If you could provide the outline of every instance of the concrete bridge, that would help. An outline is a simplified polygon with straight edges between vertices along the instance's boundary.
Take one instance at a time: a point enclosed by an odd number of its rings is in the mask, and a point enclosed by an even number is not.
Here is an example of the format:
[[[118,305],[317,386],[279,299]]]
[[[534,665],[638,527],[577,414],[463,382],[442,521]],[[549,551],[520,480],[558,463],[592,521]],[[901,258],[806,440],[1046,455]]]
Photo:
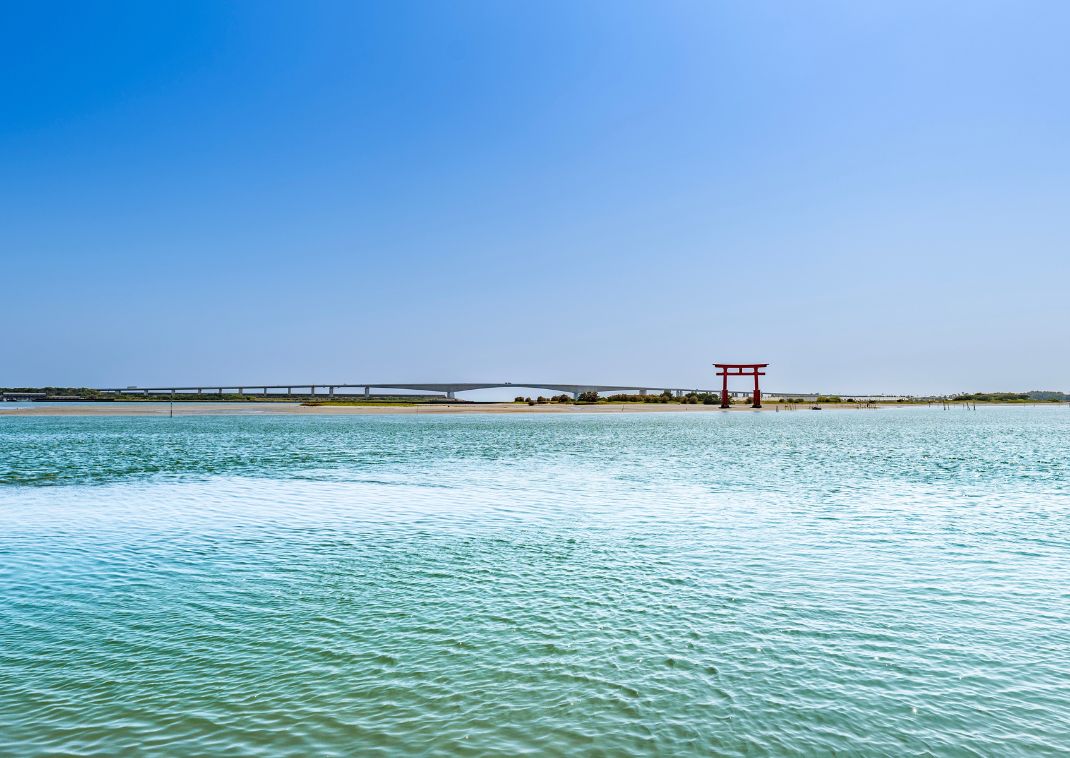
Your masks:
[[[441,395],[448,399],[455,399],[457,393],[476,390],[512,388],[523,389],[541,389],[556,393],[570,394],[575,400],[583,392],[640,394],[659,394],[667,390],[677,398],[690,393],[707,393],[719,396],[721,389],[686,388],[667,386],[635,384],[629,385],[549,383],[541,382],[462,382],[388,383],[302,383],[270,384],[256,383],[221,385],[171,386],[103,388],[98,391],[119,394],[165,395],[178,394],[256,394],[264,396],[303,396],[316,395],[370,398],[373,390],[399,390],[409,392],[429,392]],[[819,395],[813,392],[776,392],[768,391],[763,394],[770,399],[789,397],[812,401]],[[902,396],[863,394],[828,393],[861,400],[897,399]],[[751,391],[729,391],[731,397],[750,397]]]
[[[593,391],[600,393],[633,393],[643,395],[668,391],[678,397],[691,392],[719,393],[719,390],[643,385],[624,385],[504,382],[388,383],[316,383],[204,385],[198,386],[157,386],[151,387],[129,386],[121,388],[102,388],[98,390],[107,393],[156,395],[165,394],[237,394],[282,395],[287,396],[324,394],[329,397],[340,395],[348,397],[371,397],[373,390],[398,390],[410,392],[430,392],[440,394],[449,399],[455,399],[458,392],[486,389],[511,388],[542,389],[557,393],[571,394],[573,398],[578,398],[581,393]],[[746,392],[733,392],[734,397],[750,394]]]

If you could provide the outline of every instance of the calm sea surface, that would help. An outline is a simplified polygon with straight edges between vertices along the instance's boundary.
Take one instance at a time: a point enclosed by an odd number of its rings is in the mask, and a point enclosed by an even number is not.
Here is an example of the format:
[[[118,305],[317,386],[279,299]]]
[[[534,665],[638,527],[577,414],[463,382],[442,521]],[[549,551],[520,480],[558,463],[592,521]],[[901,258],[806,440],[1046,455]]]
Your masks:
[[[703,413],[530,416],[300,416],[49,418],[0,417],[0,755],[167,755],[542,754],[569,755],[1050,755],[1070,753],[1070,411],[1065,406],[943,411],[929,408],[779,413]]]

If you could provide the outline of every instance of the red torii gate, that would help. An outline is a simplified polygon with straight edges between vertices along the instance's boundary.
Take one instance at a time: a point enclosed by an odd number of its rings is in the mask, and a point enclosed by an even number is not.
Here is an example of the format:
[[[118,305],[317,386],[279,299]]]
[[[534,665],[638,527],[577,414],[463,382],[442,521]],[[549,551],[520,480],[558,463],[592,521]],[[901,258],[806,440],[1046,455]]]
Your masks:
[[[723,377],[723,386],[721,394],[721,408],[729,408],[728,376],[754,376],[753,408],[761,408],[761,396],[759,384],[759,376],[767,374],[759,369],[767,368],[768,363],[754,364],[727,364],[715,363],[714,366],[720,370],[716,375]]]

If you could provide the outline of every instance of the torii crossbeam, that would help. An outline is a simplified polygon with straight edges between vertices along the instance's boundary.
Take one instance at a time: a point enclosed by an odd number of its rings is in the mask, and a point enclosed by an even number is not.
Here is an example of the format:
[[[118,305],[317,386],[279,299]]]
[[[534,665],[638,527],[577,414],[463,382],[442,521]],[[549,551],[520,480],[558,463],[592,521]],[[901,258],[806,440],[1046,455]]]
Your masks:
[[[755,364],[728,364],[714,363],[715,368],[719,369],[717,375],[723,377],[723,383],[721,395],[721,408],[729,408],[728,376],[754,376],[753,408],[761,408],[761,396],[759,384],[759,376],[767,374],[762,369],[767,367],[769,363]]]

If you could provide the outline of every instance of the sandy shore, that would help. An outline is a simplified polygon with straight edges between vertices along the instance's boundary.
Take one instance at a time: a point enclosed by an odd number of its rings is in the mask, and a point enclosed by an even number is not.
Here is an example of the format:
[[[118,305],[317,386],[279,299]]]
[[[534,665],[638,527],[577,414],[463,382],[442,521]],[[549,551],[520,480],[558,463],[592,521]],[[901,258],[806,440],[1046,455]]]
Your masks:
[[[551,404],[530,406],[508,402],[475,404],[431,404],[407,406],[305,406],[295,403],[234,403],[186,402],[174,404],[174,416],[233,415],[357,415],[380,414],[479,414],[639,413],[676,412],[698,413],[721,412],[755,412],[748,406],[735,406],[727,410],[711,405],[668,403],[630,403],[586,405]],[[171,409],[167,402],[131,403],[63,404],[8,408],[0,404],[0,416],[168,416]],[[760,412],[778,412],[776,404],[769,403]],[[825,406],[831,408],[858,408],[851,404]],[[809,407],[803,404],[796,407],[804,411]]]

